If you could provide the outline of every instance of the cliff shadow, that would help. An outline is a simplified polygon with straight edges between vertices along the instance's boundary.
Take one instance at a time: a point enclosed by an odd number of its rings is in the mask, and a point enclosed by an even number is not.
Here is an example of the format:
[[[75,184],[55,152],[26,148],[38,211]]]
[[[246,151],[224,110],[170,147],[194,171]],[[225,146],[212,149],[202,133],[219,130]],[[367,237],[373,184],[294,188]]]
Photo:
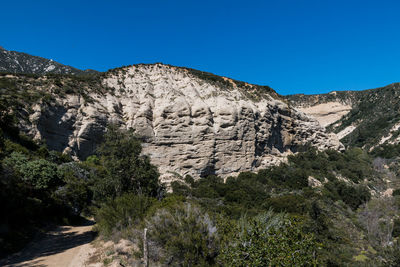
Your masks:
[[[63,119],[68,110],[64,107],[60,106],[56,106],[52,107],[49,106],[47,110],[41,114],[37,124],[37,128],[41,135],[42,139],[44,139],[47,145],[50,150],[54,150],[62,152],[68,146],[69,138],[73,133],[73,129],[74,119],[68,118]]]

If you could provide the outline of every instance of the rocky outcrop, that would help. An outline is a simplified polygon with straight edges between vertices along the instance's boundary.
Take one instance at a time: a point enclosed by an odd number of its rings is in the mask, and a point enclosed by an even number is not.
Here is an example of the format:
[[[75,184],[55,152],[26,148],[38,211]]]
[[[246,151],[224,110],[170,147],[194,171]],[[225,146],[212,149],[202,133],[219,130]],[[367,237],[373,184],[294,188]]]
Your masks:
[[[324,127],[328,126],[336,122],[351,111],[352,107],[348,105],[338,102],[326,102],[328,103],[323,103],[312,106],[301,106],[295,107],[299,110],[314,118]]]
[[[292,106],[310,116],[318,120],[322,127],[326,127],[335,123],[345,116],[351,111],[353,107],[353,103],[356,102],[356,95],[352,92],[346,91],[338,92],[334,91],[327,94],[315,95],[306,95],[302,94],[285,96]]]
[[[187,69],[156,64],[132,66],[110,72],[102,77],[102,87],[108,88],[106,93],[90,93],[86,98],[74,93],[62,97],[58,96],[49,105],[42,102],[35,105],[29,119],[23,126],[26,132],[38,139],[45,139],[50,148],[70,153],[79,158],[84,158],[93,152],[109,122],[118,123],[122,128],[133,128],[143,139],[143,153],[149,155],[153,163],[158,167],[163,179],[167,180],[176,174],[198,177],[215,174],[225,177],[245,171],[255,171],[283,160],[287,155],[306,145],[311,145],[320,149],[343,149],[335,134],[327,134],[317,121],[290,107],[274,93],[257,95],[256,87],[248,84],[244,86],[229,79],[230,86],[224,86],[217,82],[200,78]]]

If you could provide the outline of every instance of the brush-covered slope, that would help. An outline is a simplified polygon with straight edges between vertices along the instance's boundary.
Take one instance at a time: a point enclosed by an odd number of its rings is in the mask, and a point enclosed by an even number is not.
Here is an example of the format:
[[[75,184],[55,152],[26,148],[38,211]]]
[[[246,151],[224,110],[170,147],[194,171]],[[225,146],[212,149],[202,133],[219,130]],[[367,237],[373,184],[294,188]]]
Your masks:
[[[396,83],[380,88],[361,91],[352,91],[332,92],[328,94],[314,95],[298,95],[286,96],[292,106],[293,106],[309,115],[313,116],[322,122],[331,114],[331,120],[327,120],[326,126],[328,131],[336,133],[343,143],[348,146],[355,146],[364,147],[370,149],[385,143],[399,143],[400,113],[400,83]]]
[[[92,153],[110,122],[118,124],[123,128],[132,128],[143,139],[144,153],[148,154],[165,179],[172,176],[189,174],[195,177],[217,174],[225,177],[245,171],[249,171],[275,164],[287,155],[309,145],[322,149],[342,149],[341,145],[334,134],[327,134],[318,122],[290,107],[269,87],[256,86],[202,72],[160,64],[131,66],[88,77],[45,76],[29,77],[22,75],[1,75],[2,99],[14,101],[19,97],[19,117],[24,119],[20,124],[25,132],[37,139],[45,140],[49,148],[69,153],[79,158],[84,158]]]
[[[22,52],[10,51],[6,50],[0,46],[0,72],[16,73],[37,74],[48,74],[46,73],[62,74],[81,75],[96,72],[92,70],[87,70],[83,71],[73,67],[69,66],[44,58],[27,54]]]

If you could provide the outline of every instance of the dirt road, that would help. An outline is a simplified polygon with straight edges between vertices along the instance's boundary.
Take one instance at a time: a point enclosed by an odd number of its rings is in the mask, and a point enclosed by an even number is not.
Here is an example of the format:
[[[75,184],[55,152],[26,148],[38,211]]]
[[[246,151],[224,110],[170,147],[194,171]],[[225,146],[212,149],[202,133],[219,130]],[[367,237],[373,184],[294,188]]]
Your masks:
[[[11,256],[10,258],[0,261],[0,266],[15,267],[77,267],[84,266],[84,263],[94,249],[90,243],[93,239],[94,235],[92,231],[93,223],[88,222],[88,223],[82,226],[60,226],[55,230],[47,233],[45,237],[30,244],[20,252]]]

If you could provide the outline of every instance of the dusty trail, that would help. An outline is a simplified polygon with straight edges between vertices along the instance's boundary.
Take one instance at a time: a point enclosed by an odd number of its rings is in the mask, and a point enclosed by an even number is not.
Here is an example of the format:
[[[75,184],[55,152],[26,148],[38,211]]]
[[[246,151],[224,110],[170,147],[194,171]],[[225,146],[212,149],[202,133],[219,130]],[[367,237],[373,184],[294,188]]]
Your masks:
[[[82,226],[60,226],[55,230],[47,233],[45,237],[37,241],[33,242],[20,252],[11,256],[10,258],[0,261],[0,266],[11,267],[77,267],[84,266],[84,263],[94,249],[90,243],[94,237],[92,230],[93,224],[91,221]]]

